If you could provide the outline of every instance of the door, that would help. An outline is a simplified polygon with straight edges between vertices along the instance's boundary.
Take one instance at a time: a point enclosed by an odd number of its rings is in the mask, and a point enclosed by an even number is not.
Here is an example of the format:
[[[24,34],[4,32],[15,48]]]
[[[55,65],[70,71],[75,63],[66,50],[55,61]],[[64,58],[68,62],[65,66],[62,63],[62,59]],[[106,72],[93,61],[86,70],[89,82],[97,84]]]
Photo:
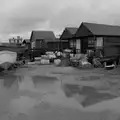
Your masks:
[[[45,43],[43,39],[36,39],[36,49],[45,48]]]

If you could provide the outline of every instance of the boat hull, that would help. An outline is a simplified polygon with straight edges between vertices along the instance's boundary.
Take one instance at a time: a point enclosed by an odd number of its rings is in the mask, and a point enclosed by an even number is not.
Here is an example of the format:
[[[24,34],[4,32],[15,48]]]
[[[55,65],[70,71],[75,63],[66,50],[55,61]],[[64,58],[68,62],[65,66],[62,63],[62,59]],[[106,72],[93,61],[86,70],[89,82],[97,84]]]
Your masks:
[[[0,51],[0,67],[6,70],[13,64],[16,62],[17,57],[17,53],[16,52],[8,51]]]

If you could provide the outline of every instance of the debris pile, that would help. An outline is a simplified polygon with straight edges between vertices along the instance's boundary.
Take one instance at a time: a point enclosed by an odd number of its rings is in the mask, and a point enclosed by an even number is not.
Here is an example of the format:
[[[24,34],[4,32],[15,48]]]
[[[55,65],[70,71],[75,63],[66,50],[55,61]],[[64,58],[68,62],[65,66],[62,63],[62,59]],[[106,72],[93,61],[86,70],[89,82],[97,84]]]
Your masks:
[[[91,68],[92,66],[93,65],[89,62],[88,61],[87,55],[85,54],[76,54],[75,57],[71,57],[70,62],[71,62],[71,66],[77,67],[80,68]]]
[[[99,58],[93,58],[93,65],[95,68],[102,67],[102,65]]]

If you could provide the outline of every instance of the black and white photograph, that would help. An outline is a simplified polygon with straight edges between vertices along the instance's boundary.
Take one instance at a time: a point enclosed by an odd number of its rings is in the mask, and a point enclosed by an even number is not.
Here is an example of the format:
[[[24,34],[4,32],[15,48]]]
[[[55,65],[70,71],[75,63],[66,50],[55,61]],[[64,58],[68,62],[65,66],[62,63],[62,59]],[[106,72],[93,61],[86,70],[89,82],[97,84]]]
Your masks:
[[[120,0],[0,0],[0,74],[0,120],[120,120]]]

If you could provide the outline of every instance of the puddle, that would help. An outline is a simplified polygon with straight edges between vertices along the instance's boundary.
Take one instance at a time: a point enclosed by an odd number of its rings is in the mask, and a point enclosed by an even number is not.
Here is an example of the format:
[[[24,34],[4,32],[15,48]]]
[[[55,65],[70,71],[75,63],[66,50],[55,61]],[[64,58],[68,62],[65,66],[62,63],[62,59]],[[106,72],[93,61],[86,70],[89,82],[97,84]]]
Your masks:
[[[117,98],[117,96],[109,94],[110,93],[99,93],[99,91],[97,91],[94,87],[88,86],[81,86],[77,85],[65,84],[63,88],[65,93],[67,97],[73,97],[76,93],[77,95],[81,95],[85,96],[85,99],[81,102],[80,100],[80,104],[84,107],[88,107],[87,106],[93,105],[100,102],[113,99],[116,98]]]
[[[62,107],[74,109],[80,109],[81,106],[80,105],[78,101],[76,101],[74,97],[71,97],[71,98],[65,95],[65,93],[60,86],[61,83],[59,81],[59,85],[55,90],[55,92],[51,94],[47,94],[43,97],[43,101],[51,104],[57,106],[55,105]]]
[[[55,77],[43,76],[35,75],[37,76],[32,76],[32,77],[34,84],[36,84],[40,82],[40,83],[43,82],[53,82],[57,80],[57,78]]]
[[[100,80],[102,78],[99,76],[90,76],[86,77],[81,77],[80,80],[87,81],[88,81]]]
[[[35,77],[28,76],[24,76],[24,77],[23,81],[19,83],[19,90],[24,92],[31,92],[35,94],[33,95],[38,94],[40,95],[38,96],[45,95],[43,94],[54,92],[57,87],[59,87],[58,81],[59,82],[55,77],[51,77],[41,76],[43,77],[39,76],[33,76]]]
[[[22,81],[23,80],[23,76],[18,76],[11,73],[1,73],[0,75],[0,79],[1,83],[0,81],[0,86],[7,88],[9,88],[9,89],[14,85],[16,85],[18,88],[18,83]]]
[[[63,89],[65,93],[65,94],[67,97],[71,97],[75,94],[79,94],[80,86],[78,85],[65,84],[64,86],[63,84]]]
[[[93,84],[91,86],[87,86],[87,84],[80,83],[78,80],[77,82],[81,84],[76,84],[76,80],[70,83],[70,79],[74,78],[75,77],[71,77],[72,75],[71,71],[68,73],[67,70],[69,69],[65,69],[66,73],[65,74],[69,74],[71,76],[63,76],[61,75],[61,80],[57,79],[57,78],[60,74],[58,75],[55,73],[57,77],[51,76],[50,75],[47,71],[48,70],[46,66],[42,66],[42,69],[41,67],[37,67],[31,68],[25,67],[21,68],[18,70],[6,73],[2,72],[0,74],[0,119],[3,120],[1,119],[10,120],[8,119],[17,120],[36,120],[40,119],[45,120],[52,119],[65,120],[69,119],[70,120],[76,119],[86,120],[90,120],[90,118],[93,120],[99,120],[98,116],[100,117],[98,113],[95,113],[96,111],[99,112],[109,109],[112,110],[112,108],[119,111],[120,109],[120,97],[119,99],[115,96],[108,93],[100,93],[99,90],[95,89]],[[96,81],[100,79],[94,75],[90,75],[90,79],[93,83],[95,79]],[[110,85],[118,83],[117,82],[110,81]],[[60,70],[54,72],[64,73],[61,68],[61,72]],[[83,83],[84,79],[88,82],[88,76],[87,78],[83,77]],[[44,73],[43,68],[47,74],[47,75],[41,73]],[[78,72],[75,72],[74,75],[78,75]],[[50,73],[52,73],[51,68],[49,68]],[[7,115],[9,116],[10,113],[11,118],[8,118]],[[65,81],[67,78],[67,84]],[[5,114],[2,116],[3,112]],[[82,70],[81,73],[82,75]]]
[[[85,100],[81,103],[84,107],[96,104],[97,103],[108,100],[112,99],[111,100],[115,98],[116,98],[118,97],[107,93],[95,93],[91,95],[88,95]]]

